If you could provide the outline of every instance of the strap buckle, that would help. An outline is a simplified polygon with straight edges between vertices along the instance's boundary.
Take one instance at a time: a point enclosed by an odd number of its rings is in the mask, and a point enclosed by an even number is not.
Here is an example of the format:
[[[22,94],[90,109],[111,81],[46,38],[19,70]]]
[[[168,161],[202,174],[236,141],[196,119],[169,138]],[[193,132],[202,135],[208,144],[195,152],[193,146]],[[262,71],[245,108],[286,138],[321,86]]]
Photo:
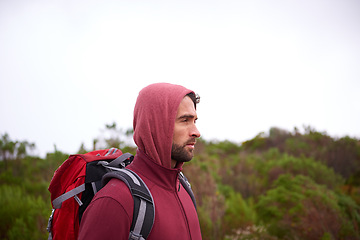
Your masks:
[[[131,231],[129,235],[129,240],[145,240],[141,235],[137,234],[132,231]]]

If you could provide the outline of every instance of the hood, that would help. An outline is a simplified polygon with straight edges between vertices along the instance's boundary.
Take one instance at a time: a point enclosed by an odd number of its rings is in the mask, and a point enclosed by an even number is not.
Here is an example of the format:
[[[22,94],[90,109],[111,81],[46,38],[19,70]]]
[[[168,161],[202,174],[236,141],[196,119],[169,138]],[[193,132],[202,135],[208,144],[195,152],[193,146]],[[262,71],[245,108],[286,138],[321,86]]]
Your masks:
[[[181,86],[167,83],[157,83],[148,86],[142,89],[139,94],[135,105],[134,112],[133,126],[134,132],[134,140],[138,148],[138,150],[143,152],[155,162],[164,167],[171,168],[171,152],[175,120],[178,108],[183,98],[192,91]]]

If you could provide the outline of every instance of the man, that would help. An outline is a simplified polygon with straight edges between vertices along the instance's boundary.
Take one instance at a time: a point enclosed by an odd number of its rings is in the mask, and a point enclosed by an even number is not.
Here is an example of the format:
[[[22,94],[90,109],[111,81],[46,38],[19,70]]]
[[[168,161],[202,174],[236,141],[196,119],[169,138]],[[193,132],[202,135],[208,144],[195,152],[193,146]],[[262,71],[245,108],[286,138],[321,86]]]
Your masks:
[[[194,146],[200,134],[195,124],[197,119],[196,106],[198,99],[194,92],[178,85],[163,83],[149,85],[140,91],[135,107],[133,124],[134,130],[134,140],[138,148],[135,158],[128,168],[135,172],[143,179],[153,196],[155,207],[155,218],[152,230],[147,239],[152,240],[170,239],[174,240],[201,239],[201,233],[197,213],[191,198],[187,192],[180,184],[178,179],[183,163],[192,160]],[[111,179],[109,183],[101,190],[97,194],[83,215],[80,228],[79,239],[89,240],[96,239],[129,239],[129,233],[133,216],[133,199],[129,189],[121,180]]]

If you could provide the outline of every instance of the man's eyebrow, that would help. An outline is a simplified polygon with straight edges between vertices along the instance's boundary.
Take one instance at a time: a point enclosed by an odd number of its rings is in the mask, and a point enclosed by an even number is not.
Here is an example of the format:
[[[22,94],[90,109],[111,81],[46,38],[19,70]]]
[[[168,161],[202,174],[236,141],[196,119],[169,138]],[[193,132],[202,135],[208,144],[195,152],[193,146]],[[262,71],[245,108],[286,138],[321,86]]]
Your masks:
[[[196,118],[196,119],[198,118],[194,115],[190,114],[183,114],[185,115],[180,115],[182,116],[178,117],[178,119],[189,118]]]

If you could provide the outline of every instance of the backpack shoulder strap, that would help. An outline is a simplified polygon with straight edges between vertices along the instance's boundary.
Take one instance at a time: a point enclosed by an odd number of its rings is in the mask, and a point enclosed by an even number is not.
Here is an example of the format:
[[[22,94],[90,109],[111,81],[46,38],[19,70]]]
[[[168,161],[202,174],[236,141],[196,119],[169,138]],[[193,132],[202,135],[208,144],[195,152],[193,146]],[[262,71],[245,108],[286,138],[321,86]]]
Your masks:
[[[191,188],[191,185],[188,180],[182,172],[180,172],[179,176],[179,180],[182,185],[188,193],[191,198],[191,200],[192,200],[195,207],[196,210],[197,208],[197,206],[195,197],[193,192]]]
[[[155,208],[152,196],[149,190],[146,185],[140,177],[134,172],[128,169],[118,169],[109,173],[105,174],[102,180],[103,185],[107,184],[112,178],[116,178],[122,180],[129,188],[134,200],[134,211],[132,223],[129,238],[131,240],[145,240],[150,233],[154,222],[155,214]]]

